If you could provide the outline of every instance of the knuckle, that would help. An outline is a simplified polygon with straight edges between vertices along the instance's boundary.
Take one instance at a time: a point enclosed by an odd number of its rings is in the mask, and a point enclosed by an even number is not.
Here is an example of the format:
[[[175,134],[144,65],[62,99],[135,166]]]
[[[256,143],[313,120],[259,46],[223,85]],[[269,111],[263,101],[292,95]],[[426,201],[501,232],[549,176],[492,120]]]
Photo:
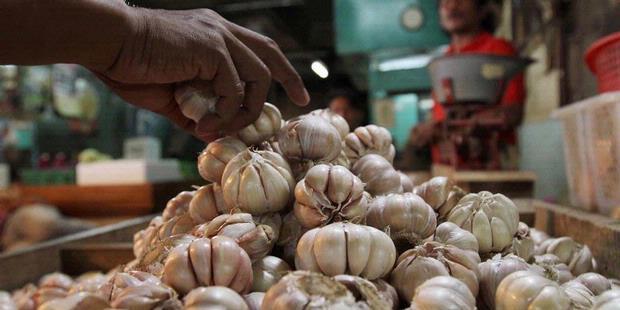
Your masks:
[[[265,46],[270,49],[273,50],[280,50],[280,48],[277,42],[272,39],[268,37],[263,37],[263,41]]]

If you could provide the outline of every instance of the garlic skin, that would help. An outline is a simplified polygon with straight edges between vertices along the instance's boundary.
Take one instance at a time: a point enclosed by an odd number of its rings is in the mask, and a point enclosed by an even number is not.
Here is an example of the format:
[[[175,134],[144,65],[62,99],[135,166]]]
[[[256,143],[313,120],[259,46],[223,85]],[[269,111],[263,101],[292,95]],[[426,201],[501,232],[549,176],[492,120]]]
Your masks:
[[[167,309],[180,309],[180,303],[177,298],[176,292],[161,282],[160,279],[149,273],[137,271],[132,271],[125,273],[116,273],[101,289],[102,293],[108,298],[111,308],[126,309],[153,309],[159,307]]]
[[[63,298],[67,296],[70,289],[73,284],[72,278],[64,274],[55,272],[57,273],[52,273],[45,276],[39,281],[39,286],[32,296],[32,298],[34,301],[35,305],[41,305],[49,301],[60,298]]]
[[[438,220],[445,221],[446,217],[454,207],[467,193],[453,183],[451,180],[446,177],[435,177],[423,183],[418,186],[414,187],[413,192],[423,198],[438,214]]]
[[[534,228],[530,228],[530,235],[536,246],[538,246],[544,242],[546,240],[551,238],[548,234],[540,230]]]
[[[189,243],[181,244],[172,249],[165,260],[162,272],[162,281],[183,295],[200,286],[226,286],[239,293],[247,293],[252,285],[251,261],[248,255],[233,239],[223,236],[216,236],[210,239],[206,238],[196,238]]]
[[[395,242],[404,241],[414,245],[418,242],[431,236],[435,231],[437,222],[435,213],[431,207],[418,196],[412,193],[406,193],[402,194],[392,194],[377,197],[370,202],[366,219],[368,225],[383,230],[389,227],[389,235]]]
[[[410,310],[450,310],[454,309],[471,310],[476,309],[476,301],[474,296],[465,284],[457,279],[449,276],[437,276],[426,281],[416,289],[415,294],[411,302]]]
[[[501,252],[507,247],[511,245],[513,237],[517,232],[519,220],[519,215],[516,205],[508,198],[501,194],[494,194],[484,191],[477,194],[469,194],[462,198],[458,203],[448,214],[446,219],[471,232],[475,235],[478,241],[480,254],[485,254],[491,252]]]
[[[560,260],[562,262],[568,265],[573,275],[579,275],[587,272],[594,271],[595,262],[591,252],[588,246],[579,244],[569,237],[559,237],[561,238],[554,239],[549,243],[545,253],[556,255]]]
[[[265,294],[264,292],[253,292],[243,296],[244,300],[248,306],[249,310],[260,310]]]
[[[350,170],[361,179],[366,185],[366,190],[371,194],[376,196],[389,194],[392,193],[402,193],[403,191],[400,175],[385,158],[375,154],[370,154],[358,159]]]
[[[479,282],[480,289],[478,297],[480,309],[495,309],[495,296],[497,288],[502,280],[510,274],[519,271],[524,271],[529,270],[530,267],[527,262],[520,257],[512,254],[502,257],[500,253],[493,257],[493,258],[481,263],[478,265],[480,273]]]
[[[296,201],[294,205],[294,213],[298,221],[306,228],[312,228],[325,225],[332,222],[343,221],[349,221],[354,223],[358,223],[363,221],[366,214],[368,202],[364,190],[364,185],[360,179],[345,168],[340,166],[320,164],[310,169],[304,178],[295,186],[295,195]]]
[[[195,224],[207,223],[219,215],[222,214],[230,213],[232,209],[225,203],[221,185],[213,183],[208,185],[198,188],[189,204],[188,213]]]
[[[252,292],[265,292],[285,275],[291,271],[291,267],[283,260],[275,256],[265,256],[265,257],[257,261],[252,265],[253,273],[253,281]]]
[[[110,305],[101,297],[97,295],[91,293],[81,292],[62,298],[51,300],[41,305],[37,310],[100,310],[109,309]],[[2,305],[0,305],[0,309],[2,309]]]
[[[300,160],[289,160],[289,163],[296,181],[299,181],[304,178],[308,171],[315,166],[321,164],[336,165],[341,166],[349,170],[350,166],[349,160],[346,157],[342,151],[339,156],[335,159],[329,162],[322,161],[304,160],[298,161]]]
[[[358,302],[367,305],[371,309],[389,309],[394,307],[393,300],[380,292],[374,283],[360,277],[349,275],[338,275],[333,277],[333,279],[342,284],[350,291]]]
[[[168,201],[164,210],[163,209],[162,218],[165,222],[166,221],[176,216],[182,215],[188,211],[189,204],[195,193],[195,191],[182,191],[174,197]]]
[[[156,240],[157,235],[157,231],[162,224],[163,220],[161,216],[157,216],[152,219],[149,224],[145,229],[141,230],[134,234],[133,239],[133,251],[134,255],[138,258],[142,256],[146,251],[151,244]]]
[[[221,181],[222,175],[227,163],[235,156],[247,148],[246,144],[237,138],[231,137],[224,137],[209,143],[206,147],[200,154],[197,161],[198,172],[204,180],[215,183],[220,183]]]
[[[12,298],[18,310],[35,310],[38,306],[32,296],[37,292],[37,287],[32,284],[28,284],[23,287],[13,292]]]
[[[222,179],[222,190],[225,203],[230,206],[234,206],[244,212],[254,215],[280,211],[286,207],[291,199],[295,184],[289,164],[279,154],[268,151],[260,151],[246,150],[235,156],[226,167]]]
[[[193,235],[202,238],[211,238],[215,236],[226,236],[236,241],[239,245],[245,251],[252,261],[257,261],[268,255],[271,251],[277,239],[277,233],[271,226],[256,223],[251,214],[245,213],[236,213],[232,214],[225,214],[218,216],[208,223],[199,226],[194,229]]]
[[[375,285],[375,286],[379,292],[379,294],[383,296],[386,300],[391,301],[392,307],[393,310],[399,309],[400,303],[398,294],[395,288],[383,279],[378,279],[371,282]]]
[[[566,264],[562,263],[558,257],[552,254],[544,254],[546,255],[534,256],[534,263],[532,266],[532,270],[549,279],[557,282],[562,284],[571,280],[575,278]]]
[[[302,116],[288,121],[280,131],[278,135],[278,144],[285,157],[292,160],[313,160],[317,161],[330,162],[338,157],[342,149],[342,141],[337,129],[322,117],[309,115],[311,116]]]
[[[579,282],[573,280],[565,283],[561,286],[566,294],[570,300],[571,305],[571,309],[588,310],[592,308],[595,296],[586,286]]]
[[[101,286],[107,282],[111,276],[105,275],[99,272],[89,272],[79,276],[79,277],[74,280],[74,283],[69,291],[69,294],[73,294],[81,292],[94,293],[98,293]]]
[[[164,221],[158,230],[157,235],[157,240],[163,240],[171,236],[189,233],[195,226],[193,221],[187,213],[182,215],[174,217],[167,221]]]
[[[185,83],[177,87],[174,94],[175,99],[181,110],[182,114],[198,123],[207,113],[216,113],[216,106],[218,99],[214,92],[212,85],[209,83],[199,83],[193,82],[191,83]]]
[[[281,113],[277,107],[270,103],[266,102],[258,118],[254,122],[237,132],[238,138],[247,145],[258,145],[276,135],[282,126],[283,121],[282,118]]]
[[[18,310],[17,306],[9,293],[4,291],[0,291],[0,310]]]
[[[587,272],[589,273],[584,273],[575,278],[573,281],[578,282],[584,285],[596,296],[597,296],[608,290],[612,289],[611,281],[602,275],[592,272]]]
[[[328,108],[323,109],[318,109],[311,112],[308,114],[311,115],[318,116],[323,118],[328,121],[331,125],[335,127],[339,133],[342,140],[344,140],[346,136],[350,132],[350,128],[348,122],[340,115],[334,112]]]
[[[530,231],[529,227],[524,222],[519,222],[518,230],[516,236],[513,238],[512,245],[503,252],[508,253],[512,253],[520,257],[529,262],[533,259],[534,255],[535,245],[529,233]]]
[[[352,165],[353,164],[362,157],[368,154],[376,154],[385,158],[388,162],[393,163],[395,155],[395,149],[392,143],[392,137],[389,131],[385,128],[371,124],[366,126],[356,128],[355,130],[347,135],[344,140],[344,150]]]
[[[277,244],[281,249],[282,254],[281,257],[283,259],[290,265],[294,265],[295,259],[295,255],[297,244],[302,235],[309,230],[301,225],[294,214],[294,212],[291,212],[284,216],[280,230],[280,236],[278,239]]]
[[[401,184],[403,191],[403,192],[408,193],[412,192],[414,188],[414,185],[412,179],[404,173],[400,171],[396,171],[399,173],[401,180]]]
[[[497,289],[495,302],[497,310],[503,310],[508,309],[512,310],[541,309],[569,309],[570,305],[570,300],[563,290],[557,283],[543,277],[530,271],[519,271],[509,275],[501,281]]]
[[[480,258],[477,251],[478,247],[477,242],[472,234],[451,223],[442,223],[438,227],[433,241],[428,241],[423,244],[402,253],[397,260],[396,266],[392,272],[390,282],[396,289],[402,300],[411,300],[415,291],[424,281],[437,276],[450,275],[464,282],[475,296],[479,293],[478,283]]]
[[[373,227],[344,222],[338,222],[319,228],[315,228],[306,232],[299,241],[296,248],[295,265],[298,270],[307,270],[321,273],[331,276],[342,274],[349,274],[363,277],[369,280],[381,278],[389,274],[393,267],[396,256],[395,245],[388,235]]]
[[[236,292],[227,287],[221,286],[211,286],[207,287],[203,287],[195,288],[186,295],[184,299],[184,310],[207,310],[211,309],[226,310],[249,310],[249,309],[244,299]]]
[[[620,309],[618,306],[620,303],[620,289],[613,289],[607,291],[596,297],[593,305],[592,310],[615,310]]]

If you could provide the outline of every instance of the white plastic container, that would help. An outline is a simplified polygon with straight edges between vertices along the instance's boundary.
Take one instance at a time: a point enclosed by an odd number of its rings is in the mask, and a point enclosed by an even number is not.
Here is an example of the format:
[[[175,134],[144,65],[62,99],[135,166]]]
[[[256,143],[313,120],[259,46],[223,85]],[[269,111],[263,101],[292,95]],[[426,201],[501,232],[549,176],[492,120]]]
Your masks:
[[[78,185],[118,185],[141,184],[163,182],[169,182],[182,180],[178,161],[175,159],[168,159],[155,161],[151,161],[135,159],[122,159],[89,163],[79,163],[76,167],[76,180]]]
[[[589,210],[595,210],[604,214],[609,214],[613,208],[620,207],[620,91],[602,94],[567,106],[554,112],[553,116],[562,121],[564,128],[564,153],[566,160],[566,172],[570,189],[570,200],[572,205]]]

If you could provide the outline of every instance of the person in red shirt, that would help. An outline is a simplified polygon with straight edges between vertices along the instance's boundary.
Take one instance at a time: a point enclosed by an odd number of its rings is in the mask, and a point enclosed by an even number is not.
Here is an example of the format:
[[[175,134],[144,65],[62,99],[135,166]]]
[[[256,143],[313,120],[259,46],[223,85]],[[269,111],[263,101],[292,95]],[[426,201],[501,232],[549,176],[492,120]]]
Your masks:
[[[442,27],[451,35],[451,43],[446,53],[448,55],[472,53],[483,54],[490,54],[506,56],[518,56],[515,48],[507,41],[491,35],[485,11],[487,0],[439,0],[439,12]],[[509,82],[499,105],[480,112],[472,117],[473,119],[502,118],[505,125],[500,135],[502,142],[508,145],[513,145],[517,142],[514,130],[520,123],[522,118],[525,95],[523,74],[522,73]],[[409,142],[415,147],[420,148],[429,145],[437,128],[437,124],[445,119],[445,112],[442,105],[436,102],[433,108],[432,119],[413,128]],[[437,162],[439,157],[439,147],[431,147],[433,162]]]

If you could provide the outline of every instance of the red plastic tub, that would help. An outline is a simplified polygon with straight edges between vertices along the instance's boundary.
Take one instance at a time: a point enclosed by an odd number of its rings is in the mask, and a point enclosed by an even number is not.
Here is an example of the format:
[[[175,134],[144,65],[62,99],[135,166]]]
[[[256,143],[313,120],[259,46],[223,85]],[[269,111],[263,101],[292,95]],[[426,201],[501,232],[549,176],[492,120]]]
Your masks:
[[[597,41],[589,48],[585,55],[585,60],[592,72],[596,75],[598,82],[598,88],[599,92],[607,92],[620,90],[620,32],[616,32]]]

